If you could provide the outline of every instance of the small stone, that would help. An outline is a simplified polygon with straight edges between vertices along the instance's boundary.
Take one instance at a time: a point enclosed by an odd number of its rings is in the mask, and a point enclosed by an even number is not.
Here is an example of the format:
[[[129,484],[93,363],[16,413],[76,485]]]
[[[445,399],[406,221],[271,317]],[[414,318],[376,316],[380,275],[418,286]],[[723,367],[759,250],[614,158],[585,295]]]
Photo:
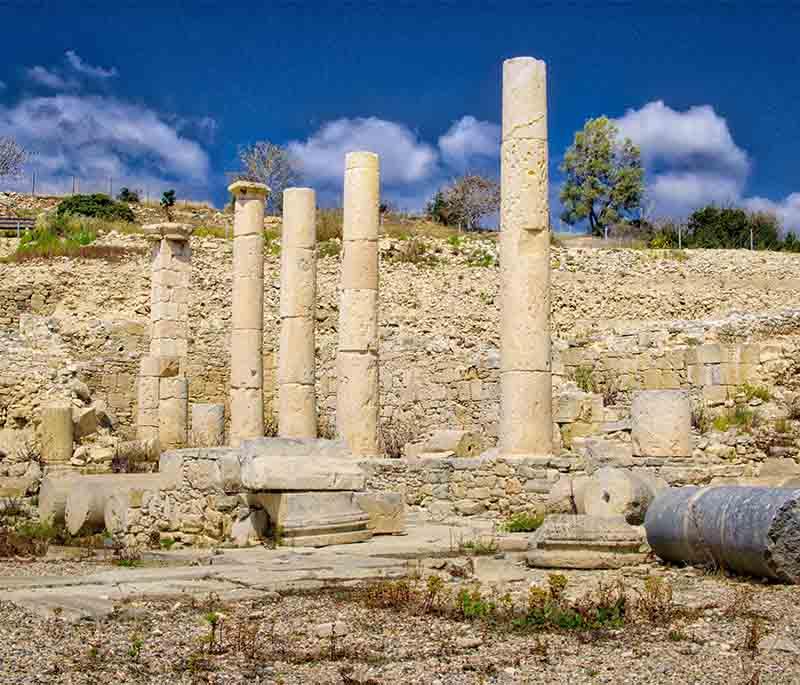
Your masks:
[[[456,647],[462,649],[470,649],[479,647],[483,644],[483,640],[479,637],[468,636],[466,637],[458,638],[456,641]]]
[[[318,638],[328,638],[334,636],[340,637],[348,634],[348,626],[343,622],[337,621],[334,622],[319,624],[315,627],[315,633]]]

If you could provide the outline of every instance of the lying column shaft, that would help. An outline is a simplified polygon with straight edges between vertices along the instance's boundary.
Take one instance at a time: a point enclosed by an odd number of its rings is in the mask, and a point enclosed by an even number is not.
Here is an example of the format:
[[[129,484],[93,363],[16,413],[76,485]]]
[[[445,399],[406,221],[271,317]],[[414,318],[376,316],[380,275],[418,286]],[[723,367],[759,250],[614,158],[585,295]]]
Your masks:
[[[347,153],[344,186],[343,246],[339,329],[337,405],[336,419],[338,432],[355,455],[374,456],[379,452],[378,283],[379,169],[378,155],[368,152]]]
[[[316,219],[315,192],[308,188],[291,188],[284,191],[281,251],[280,334],[278,371],[279,395],[278,428],[280,438],[317,438],[317,424],[315,386]]]
[[[263,184],[237,180],[228,188],[235,198],[233,262],[233,310],[231,340],[231,364],[230,441],[232,446],[238,446],[242,440],[264,436],[263,388],[263,231],[264,209],[268,188]]]
[[[505,455],[547,456],[552,452],[552,401],[549,314],[550,310],[550,233],[549,229],[546,82],[545,63],[529,57],[505,60],[503,67],[503,114],[501,159],[501,385],[500,452]]]

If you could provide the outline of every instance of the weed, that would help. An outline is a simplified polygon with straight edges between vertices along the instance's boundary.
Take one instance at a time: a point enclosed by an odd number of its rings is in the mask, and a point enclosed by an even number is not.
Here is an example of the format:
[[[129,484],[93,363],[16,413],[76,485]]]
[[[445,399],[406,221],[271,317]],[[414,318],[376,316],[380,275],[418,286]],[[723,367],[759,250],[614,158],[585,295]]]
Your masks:
[[[177,541],[171,537],[160,538],[159,544],[164,550],[168,551],[175,545]]]
[[[590,366],[578,366],[573,373],[573,380],[581,391],[588,393],[593,393],[597,392],[598,386],[594,376],[594,368]]]
[[[209,633],[205,639],[208,644],[208,653],[213,653],[222,639],[222,624],[223,614],[213,611],[208,611],[203,617],[209,626]]]
[[[132,660],[137,661],[139,660],[144,642],[143,638],[138,633],[134,633],[130,639],[130,645],[128,651],[128,655]]]
[[[544,521],[545,516],[539,513],[519,512],[510,517],[502,526],[503,530],[510,533],[528,532],[532,532],[538,529]]]
[[[394,417],[382,420],[380,428],[380,435],[381,451],[390,458],[402,458],[404,446],[415,439],[417,432],[416,424],[412,420],[407,420],[401,417],[396,418]]]
[[[395,248],[388,258],[393,262],[412,264],[418,266],[432,266],[438,262],[437,257],[431,252],[430,247],[424,240],[414,237],[404,242],[399,248]]]
[[[740,390],[745,396],[748,401],[755,399],[759,399],[765,402],[771,401],[771,393],[769,389],[763,386],[756,386],[749,383],[746,383],[741,386]]]
[[[702,434],[707,432],[712,427],[713,421],[710,415],[703,404],[692,407],[691,420],[691,425]]]
[[[342,250],[342,242],[336,239],[329,239],[318,244],[317,252],[317,256],[319,259],[332,257],[337,259]]]
[[[687,641],[689,638],[687,634],[679,627],[670,629],[667,636],[670,641],[674,642]]]
[[[210,226],[204,225],[195,227],[192,233],[194,237],[205,238],[232,239],[232,232],[229,227],[221,226]]]
[[[498,550],[496,539],[492,538],[477,538],[473,540],[461,541],[459,545],[459,552],[473,556],[486,556],[495,554]]]
[[[115,557],[112,563],[118,567],[129,568],[135,568],[141,566],[143,562],[141,553],[136,547],[124,547],[120,541],[115,546]]]
[[[774,429],[776,433],[783,434],[789,434],[791,431],[791,427],[787,419],[783,418],[775,419],[774,425]]]
[[[759,424],[760,420],[759,414],[745,406],[739,405],[732,410],[716,416],[711,423],[715,431],[724,432],[735,426],[745,432],[750,432]]]
[[[741,649],[754,657],[757,652],[759,643],[765,634],[762,619],[759,617],[753,617],[747,627]]]
[[[663,579],[656,576],[648,576],[645,580],[643,589],[639,594],[636,604],[636,609],[639,614],[650,622],[660,624],[669,623],[675,615],[675,606],[673,602],[673,593],[671,585]]]
[[[491,616],[496,612],[497,606],[494,602],[488,600],[483,596],[478,587],[471,588],[473,589],[462,588],[458,593],[456,597],[457,610],[462,618],[467,620],[480,619],[485,619]]]
[[[341,240],[343,227],[343,210],[340,208],[333,208],[329,209],[320,209],[317,213],[317,242],[321,243],[335,239]]]

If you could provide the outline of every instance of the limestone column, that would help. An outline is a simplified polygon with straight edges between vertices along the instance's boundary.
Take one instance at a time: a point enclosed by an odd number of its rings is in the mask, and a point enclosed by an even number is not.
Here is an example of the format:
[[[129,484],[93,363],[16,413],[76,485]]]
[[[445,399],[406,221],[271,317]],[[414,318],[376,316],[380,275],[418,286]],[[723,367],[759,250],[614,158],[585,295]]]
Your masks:
[[[337,407],[336,415],[337,431],[355,455],[376,456],[379,450],[378,284],[379,169],[378,155],[368,152],[352,152],[346,155],[344,187],[343,252],[341,271],[341,292],[339,325]]]
[[[233,278],[231,350],[230,444],[237,447],[243,440],[264,436],[263,386],[263,249],[264,209],[268,188],[263,184],[238,180],[228,187],[235,199],[233,261]]]
[[[68,466],[73,454],[73,428],[72,411],[70,405],[51,405],[43,408],[41,412],[41,452],[42,461],[45,467],[62,466]]]
[[[291,188],[284,191],[283,202],[283,223],[281,245],[280,330],[278,368],[278,424],[279,436],[287,438],[317,438],[315,382],[316,220],[315,192],[308,188]]]
[[[192,447],[216,447],[224,445],[224,431],[225,425],[223,404],[203,403],[193,403],[191,407],[191,436],[190,443]]]
[[[549,314],[550,310],[550,233],[549,229],[546,77],[545,63],[529,57],[507,59],[503,65],[502,139],[501,146],[501,372],[500,453],[509,456],[546,456],[552,452],[552,400]]]

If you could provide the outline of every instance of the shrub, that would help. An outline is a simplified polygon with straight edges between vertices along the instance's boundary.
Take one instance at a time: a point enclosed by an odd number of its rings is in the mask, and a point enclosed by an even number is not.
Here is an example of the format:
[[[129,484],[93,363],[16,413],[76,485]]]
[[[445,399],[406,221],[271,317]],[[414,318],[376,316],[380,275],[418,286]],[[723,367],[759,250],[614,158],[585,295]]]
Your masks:
[[[544,515],[537,513],[519,512],[508,519],[503,525],[503,530],[510,533],[525,532],[532,532],[538,529],[544,521]]]
[[[317,241],[321,243],[335,239],[342,240],[343,220],[343,210],[340,208],[332,208],[328,209],[320,209],[317,213]]]
[[[590,366],[580,366],[575,369],[574,374],[574,381],[582,392],[593,393],[597,392],[598,385],[594,377],[594,368]]]
[[[770,401],[771,397],[771,394],[769,389],[763,386],[756,386],[746,382],[740,389],[748,401],[756,398],[766,402]]]
[[[138,192],[133,191],[126,187],[122,187],[119,192],[117,198],[119,202],[132,203],[140,203],[140,198]]]
[[[338,257],[342,249],[342,242],[336,239],[329,239],[318,244],[317,256],[319,258]]]
[[[131,222],[135,222],[135,216],[132,210],[125,204],[115,201],[105,194],[98,193],[89,195],[73,195],[61,201],[56,210],[57,215],[79,215],[98,218]]]
[[[176,195],[175,190],[171,189],[164,192],[160,201],[160,205],[164,212],[168,221],[172,222],[172,215],[171,210],[176,203]]]
[[[419,266],[430,266],[436,264],[438,260],[435,255],[431,252],[430,247],[424,240],[415,237],[406,241],[390,255],[390,259],[396,262],[412,264]]]

